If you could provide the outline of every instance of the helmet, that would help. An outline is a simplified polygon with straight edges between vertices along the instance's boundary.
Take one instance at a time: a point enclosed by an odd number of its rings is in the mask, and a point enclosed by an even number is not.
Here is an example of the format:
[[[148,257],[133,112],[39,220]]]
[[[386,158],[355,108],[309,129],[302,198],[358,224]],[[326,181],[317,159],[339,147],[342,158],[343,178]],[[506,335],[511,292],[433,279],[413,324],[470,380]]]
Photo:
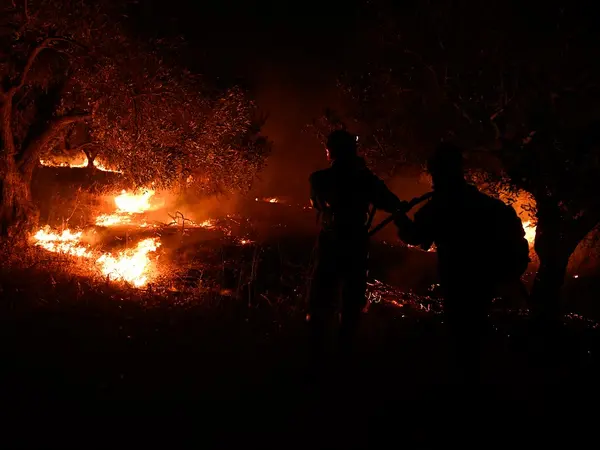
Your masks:
[[[355,156],[357,151],[357,136],[353,135],[345,130],[336,130],[328,135],[326,146],[331,159],[334,159],[347,156]]]

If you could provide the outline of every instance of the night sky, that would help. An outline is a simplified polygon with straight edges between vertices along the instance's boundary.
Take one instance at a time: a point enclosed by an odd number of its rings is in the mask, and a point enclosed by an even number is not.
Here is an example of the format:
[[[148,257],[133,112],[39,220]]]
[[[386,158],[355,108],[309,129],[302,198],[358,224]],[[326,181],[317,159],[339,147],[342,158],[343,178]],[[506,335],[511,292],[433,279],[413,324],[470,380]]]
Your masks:
[[[189,67],[212,78],[228,83],[242,83],[251,89],[261,109],[270,115],[264,131],[275,143],[274,151],[257,187],[265,195],[293,195],[298,197],[306,195],[308,174],[325,165],[324,152],[319,143],[305,128],[312,118],[318,117],[326,106],[336,106],[335,77],[343,67],[352,61],[352,50],[356,44],[356,30],[359,18],[359,2],[345,1],[234,2],[230,0],[198,2],[194,1],[175,0],[169,1],[143,1],[136,7],[131,16],[138,32],[156,36],[183,35],[193,49],[183,62]]]

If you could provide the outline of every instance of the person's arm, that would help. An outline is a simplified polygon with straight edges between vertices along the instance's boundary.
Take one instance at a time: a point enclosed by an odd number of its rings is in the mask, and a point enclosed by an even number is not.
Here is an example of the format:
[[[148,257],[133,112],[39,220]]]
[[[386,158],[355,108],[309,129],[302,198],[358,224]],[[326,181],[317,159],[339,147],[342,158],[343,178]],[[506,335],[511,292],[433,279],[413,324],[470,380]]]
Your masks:
[[[415,246],[419,246],[426,251],[430,249],[434,241],[431,229],[432,208],[429,203],[416,213],[413,221],[405,214],[399,214],[394,221],[398,229],[398,236],[404,243]]]
[[[382,180],[370,172],[369,177],[370,177],[371,201],[375,208],[382,210],[388,213],[393,214],[403,209],[404,203],[393,193],[389,189]]]

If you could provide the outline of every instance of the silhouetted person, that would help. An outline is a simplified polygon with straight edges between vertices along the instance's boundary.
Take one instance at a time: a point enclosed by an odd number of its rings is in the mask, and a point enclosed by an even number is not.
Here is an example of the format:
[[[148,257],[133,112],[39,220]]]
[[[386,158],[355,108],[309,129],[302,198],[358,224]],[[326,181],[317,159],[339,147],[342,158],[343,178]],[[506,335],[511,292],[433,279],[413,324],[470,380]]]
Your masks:
[[[440,285],[444,299],[444,319],[453,338],[460,368],[467,370],[469,375],[478,376],[481,345],[487,329],[487,320],[492,301],[499,284],[519,279],[529,263],[528,246],[521,221],[512,207],[482,193],[474,186],[465,181],[461,151],[450,143],[440,144],[428,164],[428,170],[431,175],[433,184],[433,196],[414,216],[414,220],[410,220],[405,214],[400,214],[396,220],[400,239],[406,243],[428,250],[434,243],[437,250]]]
[[[402,206],[402,202],[387,188],[385,184],[368,169],[363,159],[357,156],[357,138],[346,131],[340,130],[331,133],[328,138],[326,148],[331,167],[314,173],[310,176],[311,202],[320,215],[321,229],[318,239],[316,261],[309,297],[309,309],[313,356],[322,356],[324,340],[335,316],[341,293],[341,320],[339,342],[343,355],[347,356],[352,348],[362,311],[366,304],[365,292],[366,287],[368,249],[367,229],[370,206],[392,213]]]

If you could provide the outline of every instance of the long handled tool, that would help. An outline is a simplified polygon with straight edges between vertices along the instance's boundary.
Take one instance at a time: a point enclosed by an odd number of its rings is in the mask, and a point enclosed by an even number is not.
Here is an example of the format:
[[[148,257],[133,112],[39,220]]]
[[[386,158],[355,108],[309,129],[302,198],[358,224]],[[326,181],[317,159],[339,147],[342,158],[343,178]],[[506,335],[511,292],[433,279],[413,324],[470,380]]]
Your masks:
[[[433,192],[429,192],[421,196],[414,198],[406,203],[406,209],[401,213],[406,213],[414,207],[419,204],[429,199],[433,194]],[[396,218],[396,214],[392,214],[389,216],[368,232],[368,236],[371,237],[386,226]]]

